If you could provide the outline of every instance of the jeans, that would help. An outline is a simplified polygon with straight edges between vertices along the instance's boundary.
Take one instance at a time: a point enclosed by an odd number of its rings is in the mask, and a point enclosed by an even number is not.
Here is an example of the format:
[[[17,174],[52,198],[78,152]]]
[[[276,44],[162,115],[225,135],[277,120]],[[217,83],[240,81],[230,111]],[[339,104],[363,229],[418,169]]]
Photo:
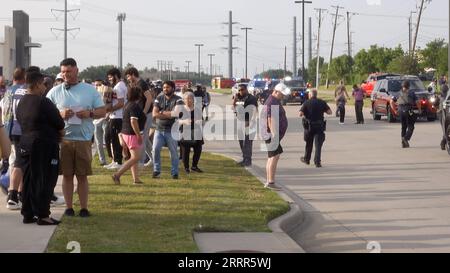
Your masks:
[[[173,138],[170,130],[162,131],[156,130],[155,132],[153,146],[153,162],[154,172],[161,172],[161,151],[163,146],[167,146],[169,150],[170,154],[171,162],[171,175],[179,175],[179,157],[177,152],[178,142]]]
[[[94,133],[95,139],[94,137],[96,147],[99,157],[99,161],[102,163],[106,163],[105,151],[104,150],[105,138],[106,120],[102,119],[99,123],[95,124],[95,135]]]
[[[253,140],[249,138],[251,137],[247,135],[245,136],[245,140],[239,140],[239,142],[241,150],[243,157],[243,163],[246,164],[252,164],[252,156]]]
[[[153,144],[152,141],[149,136],[149,132],[153,121],[152,114],[153,113],[150,113],[145,116],[147,117],[143,133],[144,139],[144,152],[140,161],[140,163],[145,163],[146,157],[153,158],[152,153],[152,148]]]
[[[357,123],[364,123],[364,119],[363,112],[364,101],[355,101],[355,108]]]
[[[113,158],[114,162],[115,162],[121,165],[122,163],[123,158],[122,151],[122,147],[120,144],[119,137],[119,133],[121,133],[122,129],[122,119],[110,119],[107,123],[106,130],[106,134],[105,139],[107,147],[108,153]]]

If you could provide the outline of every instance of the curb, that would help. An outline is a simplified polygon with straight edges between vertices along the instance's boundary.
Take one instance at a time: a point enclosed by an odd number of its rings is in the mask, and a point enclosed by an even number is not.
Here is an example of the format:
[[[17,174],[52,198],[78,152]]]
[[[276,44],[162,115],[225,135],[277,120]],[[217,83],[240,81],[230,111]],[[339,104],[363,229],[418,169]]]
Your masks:
[[[299,204],[289,197],[288,191],[284,185],[280,185],[283,191],[276,191],[277,194],[290,205],[290,211],[283,215],[269,222],[268,226],[277,237],[284,241],[287,246],[291,246],[293,244],[302,250],[302,253],[306,253],[302,247],[298,243],[294,241],[291,235],[298,231],[298,230],[302,225],[304,221],[304,214],[301,209]],[[246,167],[245,169],[251,173],[255,177],[264,185],[265,183],[265,179],[259,175],[253,167]],[[236,162],[236,159],[231,156],[218,153],[209,152],[210,154],[215,155],[222,156],[230,159]]]

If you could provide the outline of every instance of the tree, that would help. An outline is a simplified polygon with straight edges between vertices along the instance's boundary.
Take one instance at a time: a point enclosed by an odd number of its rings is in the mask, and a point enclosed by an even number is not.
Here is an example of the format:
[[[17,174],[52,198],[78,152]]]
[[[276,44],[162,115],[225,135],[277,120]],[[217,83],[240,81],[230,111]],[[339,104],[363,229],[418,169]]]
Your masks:
[[[260,76],[263,78],[277,79],[281,79],[285,77],[285,73],[284,70],[280,69],[276,70],[269,70],[262,73],[261,74]],[[286,72],[286,76],[292,76],[293,74],[292,72],[288,71]]]
[[[426,48],[420,51],[422,68],[433,68],[438,70],[438,73],[443,74],[448,72],[448,44],[442,39],[436,39],[426,45]]]
[[[43,74],[51,76],[55,76],[56,77],[61,71],[60,67],[58,66],[53,66],[48,68],[44,70],[42,70],[42,72]]]
[[[417,75],[421,72],[420,71],[419,65],[417,59],[407,54],[404,55],[399,57],[398,57],[391,62],[388,66],[388,71],[394,73],[412,75]]]
[[[81,72],[79,76],[81,80],[82,79],[88,79],[92,80],[101,79],[106,79],[107,73],[110,69],[114,68],[114,66],[112,65],[104,65],[100,66],[92,66],[87,68]]]
[[[330,69],[331,73],[331,79],[336,81],[345,80],[345,82],[351,82],[352,80],[352,71],[353,61],[352,57],[351,57],[347,55],[343,55],[333,59]]]

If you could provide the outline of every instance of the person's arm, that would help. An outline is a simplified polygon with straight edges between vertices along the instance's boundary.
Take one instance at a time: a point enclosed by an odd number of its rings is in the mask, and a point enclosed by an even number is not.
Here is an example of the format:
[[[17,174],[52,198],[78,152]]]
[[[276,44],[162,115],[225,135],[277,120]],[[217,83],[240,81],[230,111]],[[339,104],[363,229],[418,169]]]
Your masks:
[[[153,101],[153,97],[152,93],[148,90],[144,92],[144,95],[146,99],[146,101],[143,111],[146,115],[147,114],[150,108]]]
[[[153,118],[158,119],[169,119],[173,118],[172,116],[172,112],[170,111],[160,111],[160,109],[159,107],[155,105],[153,111]]]
[[[60,113],[56,107],[50,100],[46,99],[45,104],[44,103],[45,110],[43,111],[47,112],[47,117],[50,123],[56,130],[60,131],[64,129],[65,128],[65,124],[64,120],[61,116]]]

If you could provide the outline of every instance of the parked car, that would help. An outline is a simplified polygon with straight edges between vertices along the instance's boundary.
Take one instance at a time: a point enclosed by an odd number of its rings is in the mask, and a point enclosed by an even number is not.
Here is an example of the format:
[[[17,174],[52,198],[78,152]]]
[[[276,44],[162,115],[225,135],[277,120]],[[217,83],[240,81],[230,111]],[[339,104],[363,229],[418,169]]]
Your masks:
[[[308,101],[308,95],[307,88],[305,82],[301,79],[294,79],[288,78],[282,81],[286,86],[287,86],[290,93],[290,95],[286,97],[284,103],[294,102],[298,102],[302,105],[307,99]]]
[[[248,89],[249,93],[255,96],[255,98],[259,94],[263,92],[266,85],[267,81],[262,79],[255,79],[251,81],[250,81],[248,85]]]
[[[450,156],[450,91],[447,95],[446,99],[441,103],[442,109],[441,113],[442,115],[441,121],[441,125],[443,132],[444,135],[446,139],[446,149]]]
[[[397,74],[383,73],[372,73],[374,74],[370,74],[367,80],[361,85],[361,89],[365,92],[366,96],[367,97],[371,97],[373,91],[375,86],[378,81],[384,79],[388,77],[397,76],[401,76]]]
[[[422,111],[419,112],[419,110],[416,105],[413,109],[419,117],[426,117],[430,121],[435,121],[437,118],[437,109],[435,105],[436,98],[434,94],[429,93],[425,88],[423,84],[417,76],[391,76],[377,82],[372,95],[372,114],[374,120],[380,120],[382,116],[387,116],[387,120],[390,122],[394,122],[399,119],[398,107],[396,101],[400,95],[402,83],[406,80],[410,82],[410,90],[414,91],[420,102]]]

